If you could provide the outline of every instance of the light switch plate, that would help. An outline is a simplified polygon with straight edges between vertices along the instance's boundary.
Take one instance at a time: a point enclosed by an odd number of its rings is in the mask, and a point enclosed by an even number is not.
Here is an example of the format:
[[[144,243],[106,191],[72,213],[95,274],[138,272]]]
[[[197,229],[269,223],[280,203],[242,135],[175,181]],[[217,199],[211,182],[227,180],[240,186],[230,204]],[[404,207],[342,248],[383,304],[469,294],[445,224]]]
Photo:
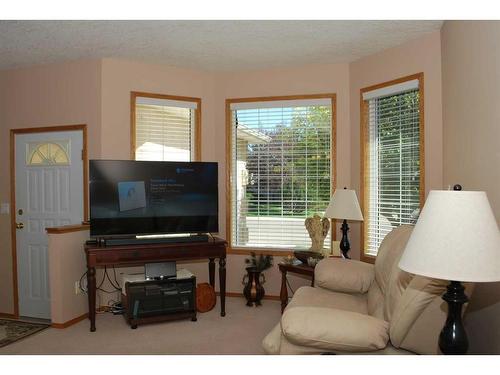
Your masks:
[[[0,206],[0,214],[9,214],[10,212],[10,204],[8,203],[1,203]]]

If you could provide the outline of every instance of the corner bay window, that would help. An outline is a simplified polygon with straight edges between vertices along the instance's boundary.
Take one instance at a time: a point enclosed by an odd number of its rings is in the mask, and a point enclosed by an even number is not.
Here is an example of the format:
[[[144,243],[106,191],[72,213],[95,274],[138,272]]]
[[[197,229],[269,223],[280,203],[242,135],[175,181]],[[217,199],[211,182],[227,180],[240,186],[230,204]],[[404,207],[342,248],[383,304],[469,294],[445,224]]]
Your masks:
[[[333,95],[323,98],[309,98],[289,100],[266,100],[247,102],[228,100],[230,117],[229,125],[230,147],[230,205],[229,209],[230,221],[230,239],[232,248],[269,248],[289,250],[301,248],[309,248],[311,242],[304,224],[305,218],[316,213],[323,215],[333,191],[334,119],[335,99]],[[325,242],[325,247],[330,245],[330,235]]]
[[[376,256],[380,243],[393,228],[403,224],[414,224],[418,217],[423,199],[423,176],[422,165],[423,159],[422,108],[422,75],[418,74],[395,84],[381,85],[374,89],[362,90],[362,119],[364,139],[363,160],[364,181],[363,185],[364,221],[363,225],[364,255]]]

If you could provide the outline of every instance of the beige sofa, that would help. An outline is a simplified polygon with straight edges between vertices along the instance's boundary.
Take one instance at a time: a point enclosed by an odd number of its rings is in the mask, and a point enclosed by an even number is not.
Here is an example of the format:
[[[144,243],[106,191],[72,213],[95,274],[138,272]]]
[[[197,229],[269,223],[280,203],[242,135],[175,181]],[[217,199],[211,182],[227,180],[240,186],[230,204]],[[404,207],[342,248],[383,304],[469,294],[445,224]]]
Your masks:
[[[264,350],[269,354],[309,354],[331,352],[341,354],[409,354],[413,353],[428,354],[439,354],[438,337],[446,319],[447,305],[441,298],[449,281],[431,279],[406,273],[398,268],[398,263],[414,226],[405,225],[396,228],[386,236],[381,245],[374,265],[358,261],[333,258],[323,259],[315,268],[315,287],[302,287],[297,290],[284,312],[280,321],[263,341]],[[473,285],[466,285],[466,293],[470,296]]]

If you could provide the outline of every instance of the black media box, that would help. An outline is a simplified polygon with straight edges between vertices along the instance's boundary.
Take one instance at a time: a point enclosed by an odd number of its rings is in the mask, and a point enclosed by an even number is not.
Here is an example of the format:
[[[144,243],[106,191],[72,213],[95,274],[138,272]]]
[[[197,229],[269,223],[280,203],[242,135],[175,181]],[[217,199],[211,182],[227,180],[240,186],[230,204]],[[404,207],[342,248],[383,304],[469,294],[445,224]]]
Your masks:
[[[196,321],[196,279],[194,276],[189,278],[182,279],[151,280],[143,282],[127,282],[125,285],[126,295],[122,295],[122,302],[126,309],[125,317],[134,330],[140,324],[187,318]]]

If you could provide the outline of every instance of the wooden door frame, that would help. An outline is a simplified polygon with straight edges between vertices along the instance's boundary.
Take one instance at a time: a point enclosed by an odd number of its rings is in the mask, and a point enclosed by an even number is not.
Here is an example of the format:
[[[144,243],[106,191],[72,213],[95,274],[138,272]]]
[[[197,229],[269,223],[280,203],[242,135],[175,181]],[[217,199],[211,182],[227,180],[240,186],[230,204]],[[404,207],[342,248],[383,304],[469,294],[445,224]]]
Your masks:
[[[88,221],[88,162],[87,139],[87,124],[77,124],[75,125],[67,125],[10,129],[10,208],[11,230],[11,244],[12,264],[13,286],[14,318],[19,319],[19,313],[18,281],[17,264],[17,252],[16,229],[15,223],[16,221],[16,205],[15,160],[15,139],[16,135],[36,133],[42,133],[68,131],[82,131],[82,143],[83,151],[82,155],[83,167],[83,217],[84,221]]]

